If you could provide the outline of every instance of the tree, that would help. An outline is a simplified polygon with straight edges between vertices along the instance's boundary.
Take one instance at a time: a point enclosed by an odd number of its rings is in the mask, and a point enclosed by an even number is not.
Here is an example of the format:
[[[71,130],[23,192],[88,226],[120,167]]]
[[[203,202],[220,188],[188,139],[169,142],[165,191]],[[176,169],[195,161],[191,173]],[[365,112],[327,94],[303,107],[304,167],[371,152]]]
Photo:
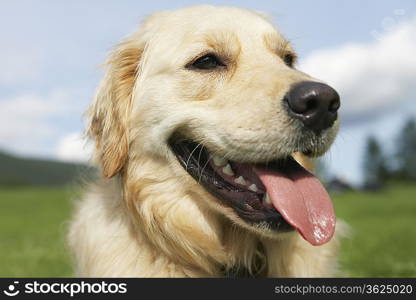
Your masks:
[[[416,180],[416,123],[415,119],[411,118],[406,122],[401,131],[396,142],[397,147],[396,158],[398,169],[398,173],[401,178],[408,180]]]
[[[385,160],[382,149],[379,143],[375,137],[369,136],[367,140],[364,156],[364,161],[363,165],[364,171],[364,185],[368,188],[376,188],[381,187],[388,176],[388,170],[385,163]]]

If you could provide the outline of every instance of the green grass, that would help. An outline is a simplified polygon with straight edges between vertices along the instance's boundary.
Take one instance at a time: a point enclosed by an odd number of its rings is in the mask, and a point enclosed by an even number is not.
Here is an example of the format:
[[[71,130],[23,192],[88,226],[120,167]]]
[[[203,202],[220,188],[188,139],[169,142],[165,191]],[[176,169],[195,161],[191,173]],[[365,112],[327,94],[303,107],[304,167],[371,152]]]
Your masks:
[[[71,269],[68,255],[65,245],[65,233],[70,207],[71,190],[67,188],[0,188],[0,277],[58,277],[71,275]]]
[[[403,276],[416,277],[416,185],[395,184],[379,193],[352,192],[333,196],[338,217],[348,222],[351,227],[350,238],[344,240],[341,255],[341,265],[344,275],[358,277],[388,277]],[[67,253],[64,240],[66,225],[70,211],[70,201],[76,193],[72,188],[0,188],[0,277],[18,276],[56,277],[71,276],[71,270],[68,252]]]
[[[366,276],[375,277],[416,277],[416,185],[395,183],[379,193],[354,192],[333,196],[338,218],[343,219],[349,223],[351,227],[350,238],[344,240],[341,255],[341,266],[347,276],[362,277]]]

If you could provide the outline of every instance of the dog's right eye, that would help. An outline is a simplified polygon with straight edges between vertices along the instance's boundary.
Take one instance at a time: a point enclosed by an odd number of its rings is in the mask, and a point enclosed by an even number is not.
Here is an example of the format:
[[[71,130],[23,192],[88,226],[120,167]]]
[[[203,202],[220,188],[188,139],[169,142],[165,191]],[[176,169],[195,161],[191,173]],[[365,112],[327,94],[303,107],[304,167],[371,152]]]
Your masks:
[[[212,54],[208,54],[208,55],[203,56],[195,60],[190,66],[193,68],[204,70],[209,70],[214,69],[221,66],[225,66],[220,60],[218,57]]]

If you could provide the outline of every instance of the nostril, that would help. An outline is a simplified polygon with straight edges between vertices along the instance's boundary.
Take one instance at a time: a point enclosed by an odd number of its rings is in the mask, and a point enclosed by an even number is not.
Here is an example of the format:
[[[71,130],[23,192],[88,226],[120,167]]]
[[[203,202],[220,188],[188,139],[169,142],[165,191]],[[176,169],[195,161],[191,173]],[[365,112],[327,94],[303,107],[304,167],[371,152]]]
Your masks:
[[[330,103],[330,104],[328,108],[329,112],[334,113],[336,113],[340,107],[340,102],[338,98],[337,99],[333,99]]]
[[[304,116],[312,114],[316,111],[319,110],[320,106],[319,100],[314,96],[307,95],[309,96],[291,97],[285,97],[284,99],[287,103],[291,111],[296,114],[300,115],[304,115]]]
[[[307,101],[306,105],[306,109],[305,113],[309,113],[314,111],[318,109],[318,102],[316,98],[311,98]]]

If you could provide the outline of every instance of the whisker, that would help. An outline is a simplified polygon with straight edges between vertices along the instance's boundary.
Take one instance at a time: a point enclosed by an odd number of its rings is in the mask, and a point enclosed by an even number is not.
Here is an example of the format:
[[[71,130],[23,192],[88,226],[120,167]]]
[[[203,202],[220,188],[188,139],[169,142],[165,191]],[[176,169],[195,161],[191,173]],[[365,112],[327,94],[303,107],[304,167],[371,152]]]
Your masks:
[[[210,161],[212,160],[213,156],[217,154],[218,152],[219,151],[215,151],[209,154],[207,162],[206,162],[202,168],[201,173],[200,172],[198,183],[202,181],[201,180],[202,174]]]
[[[204,148],[204,145],[202,144],[201,143],[202,147],[200,149],[198,157],[198,173],[200,170],[200,160],[203,148]]]
[[[193,150],[190,154],[185,165],[187,167],[184,169],[188,170],[188,165],[191,158],[193,154],[196,150],[201,144],[202,143],[198,143],[198,144]]]
[[[207,161],[204,165],[201,171],[199,176],[198,183],[200,183],[202,176],[202,175],[204,171],[204,170],[210,161],[212,157],[209,157]]]
[[[206,168],[208,164],[211,160],[214,155],[217,155],[215,154],[219,151],[215,151],[211,154],[210,154],[207,161],[204,165],[201,171],[199,176],[198,183],[200,183],[204,169]]]

